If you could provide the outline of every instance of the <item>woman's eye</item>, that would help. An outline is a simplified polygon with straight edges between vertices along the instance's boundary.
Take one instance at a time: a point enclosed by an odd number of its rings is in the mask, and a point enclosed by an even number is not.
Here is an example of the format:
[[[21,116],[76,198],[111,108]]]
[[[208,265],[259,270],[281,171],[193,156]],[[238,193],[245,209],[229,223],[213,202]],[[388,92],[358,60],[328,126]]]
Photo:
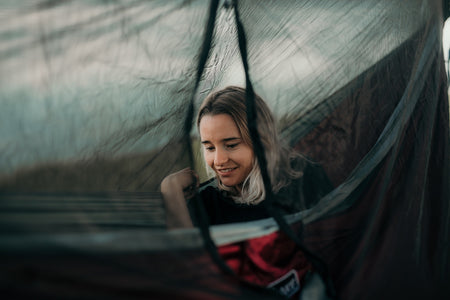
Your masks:
[[[204,148],[208,151],[213,151],[214,149],[214,147],[209,146]]]
[[[236,147],[237,145],[238,147],[238,143],[234,143],[236,144],[231,144],[227,145],[227,148],[232,149]]]

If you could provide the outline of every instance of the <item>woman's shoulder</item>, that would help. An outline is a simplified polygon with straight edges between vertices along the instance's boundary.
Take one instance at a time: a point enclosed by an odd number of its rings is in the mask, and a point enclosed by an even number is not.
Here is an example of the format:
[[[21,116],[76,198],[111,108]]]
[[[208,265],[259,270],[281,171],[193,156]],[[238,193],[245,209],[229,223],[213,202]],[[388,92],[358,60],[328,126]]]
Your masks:
[[[292,169],[298,172],[302,172],[302,178],[314,179],[315,180],[320,179],[320,181],[324,183],[329,187],[330,182],[326,173],[321,163],[317,162],[310,158],[303,155],[299,154],[292,157],[290,161]]]
[[[285,207],[288,211],[295,212],[309,208],[316,204],[319,200],[333,189],[333,186],[321,164],[301,155],[296,155],[291,160],[291,169],[298,175],[294,178],[292,178],[289,184],[281,189],[277,194],[279,204]]]

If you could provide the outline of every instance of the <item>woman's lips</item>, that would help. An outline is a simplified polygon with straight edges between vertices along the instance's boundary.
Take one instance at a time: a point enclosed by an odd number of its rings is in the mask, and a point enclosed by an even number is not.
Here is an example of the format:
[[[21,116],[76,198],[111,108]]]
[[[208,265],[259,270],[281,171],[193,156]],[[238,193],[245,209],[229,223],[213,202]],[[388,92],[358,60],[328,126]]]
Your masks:
[[[231,173],[237,168],[223,168],[221,169],[217,169],[217,173],[221,176],[225,176],[224,177],[231,175]]]

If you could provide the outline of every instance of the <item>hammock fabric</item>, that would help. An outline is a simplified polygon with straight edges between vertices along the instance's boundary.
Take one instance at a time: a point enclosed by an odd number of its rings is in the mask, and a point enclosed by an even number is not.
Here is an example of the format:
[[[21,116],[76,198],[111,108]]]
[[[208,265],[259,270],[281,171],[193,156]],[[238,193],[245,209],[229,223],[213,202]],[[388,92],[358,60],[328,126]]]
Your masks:
[[[158,1],[127,0],[115,1],[32,1],[1,1],[0,6],[0,247],[1,258],[0,293],[7,298],[60,299],[280,299],[280,293],[293,299],[312,297],[308,287],[318,273],[331,299],[450,299],[450,144],[448,90],[442,47],[442,27],[449,14],[448,2],[435,0],[297,1],[212,1],[200,0]],[[194,120],[199,104],[210,91],[229,85],[246,86],[250,107],[254,90],[265,99],[276,117],[282,140],[321,166],[335,187],[309,209],[284,217],[270,211],[270,199],[266,203],[273,218],[208,227],[203,221],[197,228],[167,231],[159,185],[164,176],[188,166],[198,171],[202,181],[209,179],[203,165]],[[252,136],[260,164],[264,166],[264,153],[256,136]]]

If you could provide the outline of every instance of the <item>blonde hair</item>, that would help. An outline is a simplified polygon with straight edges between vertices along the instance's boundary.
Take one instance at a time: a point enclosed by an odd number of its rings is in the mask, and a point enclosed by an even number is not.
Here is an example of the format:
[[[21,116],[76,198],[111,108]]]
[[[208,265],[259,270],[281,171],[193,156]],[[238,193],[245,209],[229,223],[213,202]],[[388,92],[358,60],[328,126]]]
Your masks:
[[[272,186],[272,190],[275,194],[283,187],[289,184],[292,179],[300,177],[302,173],[291,168],[291,160],[300,156],[287,148],[282,146],[279,140],[274,117],[269,108],[262,98],[255,93],[254,97],[257,123],[257,128],[264,150],[267,163],[267,168]],[[247,123],[246,102],[246,90],[240,87],[234,86],[230,86],[207,95],[200,108],[197,119],[197,127],[199,127],[202,117],[206,115],[212,115],[227,114],[233,119],[245,144],[253,146]],[[265,189],[260,168],[255,157],[252,170],[244,181],[240,192],[234,187],[228,187],[223,185],[218,178],[218,188],[227,191],[236,203],[257,204],[265,199]]]

